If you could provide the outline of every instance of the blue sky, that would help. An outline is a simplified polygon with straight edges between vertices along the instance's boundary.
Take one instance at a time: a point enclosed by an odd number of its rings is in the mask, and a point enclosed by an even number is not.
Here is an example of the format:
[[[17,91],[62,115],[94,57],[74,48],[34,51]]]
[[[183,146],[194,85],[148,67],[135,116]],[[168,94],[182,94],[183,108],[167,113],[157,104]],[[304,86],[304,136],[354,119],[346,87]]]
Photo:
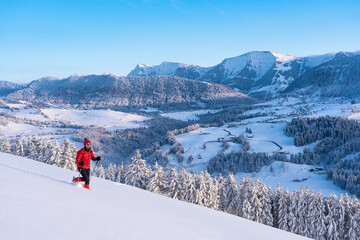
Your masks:
[[[107,72],[126,76],[138,63],[159,64],[164,61],[172,61],[190,63],[206,67],[215,65],[227,57],[237,56],[249,51],[260,50],[268,50],[291,55],[302,56],[341,51],[353,51],[360,50],[360,1],[356,0],[303,0],[299,1],[293,0],[210,1],[170,0],[53,0],[0,1],[0,80],[19,82],[26,82],[46,76],[66,77],[72,74],[99,74]]]

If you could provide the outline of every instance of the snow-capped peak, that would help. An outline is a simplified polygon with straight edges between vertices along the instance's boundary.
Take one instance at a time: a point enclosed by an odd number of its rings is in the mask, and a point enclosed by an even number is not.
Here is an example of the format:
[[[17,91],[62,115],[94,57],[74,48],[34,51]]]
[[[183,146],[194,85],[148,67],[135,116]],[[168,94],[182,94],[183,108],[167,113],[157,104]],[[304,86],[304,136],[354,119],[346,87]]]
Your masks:
[[[260,79],[275,63],[276,59],[272,52],[266,51],[253,51],[248,53],[235,57],[225,59],[221,64],[223,65],[225,72],[226,76],[230,78],[236,77],[245,67],[248,67],[248,70],[255,71],[256,79]]]
[[[174,75],[177,69],[180,68],[194,67],[201,68],[198,66],[189,64],[174,62],[163,62],[159,65],[154,65],[156,66],[144,64],[138,64],[135,68],[135,69],[131,71],[128,75],[129,76],[139,76],[160,75]]]
[[[285,54],[275,53],[277,52],[271,52],[275,57],[277,62],[280,62],[291,61],[297,58],[298,58],[298,57]]]

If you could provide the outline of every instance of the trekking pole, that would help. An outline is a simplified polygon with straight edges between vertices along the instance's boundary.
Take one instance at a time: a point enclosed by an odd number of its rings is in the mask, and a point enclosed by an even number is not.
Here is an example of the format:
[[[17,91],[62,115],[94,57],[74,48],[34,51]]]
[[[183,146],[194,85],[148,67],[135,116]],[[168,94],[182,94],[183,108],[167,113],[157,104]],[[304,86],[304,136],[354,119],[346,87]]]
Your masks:
[[[92,177],[94,173],[97,165],[99,161],[96,161],[96,163],[93,169],[93,171],[91,175]],[[89,177],[90,179],[90,176]]]

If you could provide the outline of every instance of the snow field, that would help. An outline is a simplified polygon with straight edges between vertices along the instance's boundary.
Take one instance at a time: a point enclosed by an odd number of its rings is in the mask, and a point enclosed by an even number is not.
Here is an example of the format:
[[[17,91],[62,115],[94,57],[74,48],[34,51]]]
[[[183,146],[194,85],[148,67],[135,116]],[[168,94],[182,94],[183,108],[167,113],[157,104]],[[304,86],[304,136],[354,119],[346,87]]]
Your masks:
[[[263,182],[271,186],[272,189],[275,189],[279,183],[281,187],[290,191],[299,190],[303,187],[304,188],[308,187],[316,192],[322,192],[324,196],[329,196],[333,193],[340,197],[341,194],[345,195],[347,192],[339,187],[335,185],[330,181],[326,180],[326,174],[318,174],[310,172],[309,170],[314,168],[321,167],[321,166],[295,164],[286,162],[275,161],[275,162],[268,166],[263,167],[260,172],[256,173],[237,173],[235,176],[238,183],[240,183],[243,177],[249,177],[254,180],[259,179]],[[295,182],[292,180],[298,179],[300,180],[306,178],[305,182]]]
[[[61,109],[49,108],[47,109],[42,109],[41,112],[45,114],[49,119],[54,120],[68,121],[73,124],[80,125],[92,125],[99,126],[113,130],[119,129],[134,128],[142,126],[136,122],[141,122],[147,120],[148,118],[143,116],[121,112],[114,111],[110,110],[87,110],[65,109]]]
[[[57,132],[58,128],[52,128],[33,126],[35,125],[24,124],[12,122],[10,122],[5,126],[0,125],[0,135],[3,135],[8,137],[10,136],[27,135],[31,135],[44,134]]]
[[[198,114],[199,115],[207,114],[208,112],[213,113],[219,112],[221,110],[197,110],[195,111],[187,111],[177,112],[165,113],[159,114],[163,117],[167,117],[175,119],[184,121],[195,120],[199,120]]]
[[[181,134],[176,136],[177,141],[181,143],[184,148],[184,163],[179,164],[174,154],[169,155],[170,166],[175,166],[179,168],[184,167],[196,172],[204,171],[210,159],[216,156],[218,152],[221,152],[222,146],[222,142],[211,142],[206,144],[206,149],[203,148],[204,143],[211,141],[217,141],[218,138],[228,139],[228,134],[224,129],[230,131],[232,135],[239,135],[250,136],[245,132],[246,127],[251,128],[253,137],[248,139],[250,146],[250,152],[265,152],[271,154],[281,149],[270,141],[274,141],[283,148],[281,151],[291,154],[303,153],[304,148],[308,148],[313,151],[317,142],[297,148],[294,144],[294,137],[286,137],[283,130],[287,123],[251,123],[246,125],[241,125],[237,127],[226,128],[226,126],[205,128],[200,128],[189,133]],[[329,195],[334,192],[337,196],[347,193],[326,179],[326,175],[319,175],[309,172],[310,168],[323,167],[321,166],[301,165],[284,162],[275,162],[269,166],[264,166],[260,172],[256,173],[240,173],[236,174],[237,183],[240,184],[242,177],[250,177],[254,179],[258,178],[270,186],[274,189],[279,183],[283,188],[291,190],[304,188],[308,186],[316,192],[322,191],[324,195]],[[230,148],[224,152],[241,151],[241,144],[230,143]],[[186,160],[192,154],[195,160],[190,164],[186,164]],[[294,179],[302,179],[309,178],[303,182],[293,182]],[[203,158],[198,160],[199,153]],[[269,172],[272,165],[273,172]]]
[[[77,173],[13,155],[0,153],[0,215],[6,218],[0,225],[0,239],[128,239],[157,239],[191,239],[263,239],[306,239],[303,237],[234,216],[195,205],[158,195],[132,187],[108,181],[94,177],[90,185],[95,191],[78,188],[68,182]]]

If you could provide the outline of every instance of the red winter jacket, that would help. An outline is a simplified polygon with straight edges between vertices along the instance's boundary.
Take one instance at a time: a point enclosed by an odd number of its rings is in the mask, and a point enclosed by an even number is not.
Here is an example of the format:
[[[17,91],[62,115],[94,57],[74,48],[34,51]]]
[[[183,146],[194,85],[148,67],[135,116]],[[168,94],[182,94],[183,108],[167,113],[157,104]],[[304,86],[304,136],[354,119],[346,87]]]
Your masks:
[[[86,150],[83,148],[78,151],[76,159],[78,169],[79,168],[89,169],[90,167],[90,161],[92,160],[96,160],[95,156],[94,155],[92,149]],[[83,166],[80,165],[80,162],[83,162]]]

